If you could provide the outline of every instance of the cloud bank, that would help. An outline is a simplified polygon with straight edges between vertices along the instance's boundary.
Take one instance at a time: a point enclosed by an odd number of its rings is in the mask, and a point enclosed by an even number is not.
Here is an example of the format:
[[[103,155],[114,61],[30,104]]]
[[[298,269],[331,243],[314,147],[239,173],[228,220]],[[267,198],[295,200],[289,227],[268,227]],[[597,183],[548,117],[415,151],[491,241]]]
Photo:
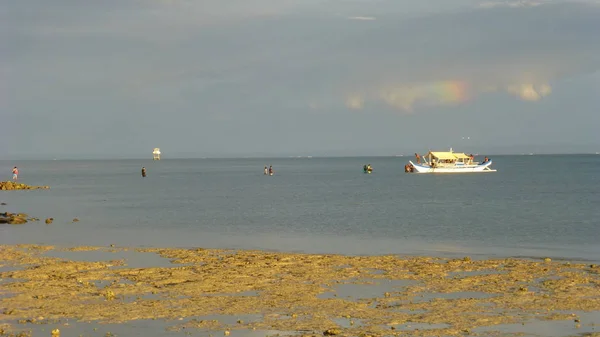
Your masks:
[[[398,135],[397,125],[433,114],[438,118],[447,110],[466,110],[478,104],[498,126],[498,111],[517,105],[520,111],[533,111],[544,102],[568,106],[582,104],[577,110],[587,112],[595,95],[582,95],[598,88],[598,77],[588,76],[600,70],[600,7],[595,1],[487,1],[462,0],[435,2],[400,0],[312,0],[202,1],[114,0],[85,2],[29,0],[9,2],[2,7],[6,29],[0,37],[5,47],[0,55],[0,105],[12,126],[31,129],[30,138],[14,142],[6,132],[0,142],[12,150],[45,151],[42,146],[83,151],[113,148],[136,152],[139,147],[167,146],[189,147],[188,152],[221,138],[214,151],[272,147],[276,150],[319,148],[330,143],[340,147],[363,145],[353,135],[368,126],[386,142],[394,144],[400,140],[378,130],[389,128],[389,134]],[[587,114],[579,127],[593,124],[595,115]],[[403,135],[413,136],[416,128],[404,130]],[[373,113],[382,119],[367,119],[366,112]],[[478,114],[455,122],[470,122]],[[503,122],[512,131],[513,120]],[[565,114],[555,111],[554,119]]]

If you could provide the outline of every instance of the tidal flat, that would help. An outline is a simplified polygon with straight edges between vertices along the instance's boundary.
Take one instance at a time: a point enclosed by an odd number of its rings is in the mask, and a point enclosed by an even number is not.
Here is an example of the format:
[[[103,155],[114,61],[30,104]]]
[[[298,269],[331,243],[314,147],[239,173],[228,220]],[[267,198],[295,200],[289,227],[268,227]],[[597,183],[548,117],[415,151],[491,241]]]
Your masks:
[[[371,256],[323,255],[258,251],[191,248],[60,247],[33,245],[2,245],[0,251],[0,336],[51,336],[52,331],[63,336],[155,336],[218,335],[247,337],[270,336],[448,336],[600,336],[600,266],[582,262],[508,258],[488,259],[421,257],[391,255]]]

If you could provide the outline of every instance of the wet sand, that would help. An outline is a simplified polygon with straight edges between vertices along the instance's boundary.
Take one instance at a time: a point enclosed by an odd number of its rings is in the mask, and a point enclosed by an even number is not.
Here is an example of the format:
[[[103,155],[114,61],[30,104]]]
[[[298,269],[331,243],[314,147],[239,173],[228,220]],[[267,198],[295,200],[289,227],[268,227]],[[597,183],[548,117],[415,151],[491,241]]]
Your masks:
[[[103,247],[81,247],[65,248],[31,245],[3,245],[0,251],[0,335],[16,335],[29,332],[32,336],[50,336],[52,330],[59,329],[62,336],[149,336],[224,335],[246,337],[274,335],[318,336],[323,335],[362,336],[600,336],[600,266],[591,264],[563,261],[520,259],[484,259],[480,260],[425,257],[322,255],[235,250],[201,249],[146,249]]]

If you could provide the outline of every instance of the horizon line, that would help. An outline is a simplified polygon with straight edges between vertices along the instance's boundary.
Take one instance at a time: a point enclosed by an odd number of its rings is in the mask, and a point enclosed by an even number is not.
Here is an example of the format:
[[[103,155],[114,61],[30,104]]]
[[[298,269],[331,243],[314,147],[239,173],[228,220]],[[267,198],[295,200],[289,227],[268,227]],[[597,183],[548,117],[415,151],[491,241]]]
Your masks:
[[[375,155],[303,155],[293,156],[289,155],[285,156],[280,155],[266,156],[175,156],[163,158],[155,161],[168,160],[209,159],[317,159],[340,158],[383,158],[406,157],[414,157],[414,154]],[[0,159],[0,162],[13,161],[66,161],[89,160],[145,160],[154,161],[152,157],[105,157],[101,156],[95,157],[58,157],[50,158],[44,155],[43,158],[29,157]],[[492,153],[482,154],[476,153],[477,156],[542,156],[565,155],[600,155],[600,152],[559,152],[553,153],[547,152],[533,153],[535,152],[523,153]]]

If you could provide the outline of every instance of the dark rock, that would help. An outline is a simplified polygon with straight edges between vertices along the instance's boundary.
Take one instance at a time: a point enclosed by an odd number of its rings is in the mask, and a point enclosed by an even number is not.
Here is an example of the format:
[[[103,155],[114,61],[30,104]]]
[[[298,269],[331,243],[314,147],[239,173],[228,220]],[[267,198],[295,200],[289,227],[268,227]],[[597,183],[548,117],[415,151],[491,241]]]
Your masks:
[[[16,214],[7,212],[3,213],[0,213],[0,224],[15,224],[15,225],[27,223],[28,222],[27,217],[28,219],[28,215],[23,213]]]

